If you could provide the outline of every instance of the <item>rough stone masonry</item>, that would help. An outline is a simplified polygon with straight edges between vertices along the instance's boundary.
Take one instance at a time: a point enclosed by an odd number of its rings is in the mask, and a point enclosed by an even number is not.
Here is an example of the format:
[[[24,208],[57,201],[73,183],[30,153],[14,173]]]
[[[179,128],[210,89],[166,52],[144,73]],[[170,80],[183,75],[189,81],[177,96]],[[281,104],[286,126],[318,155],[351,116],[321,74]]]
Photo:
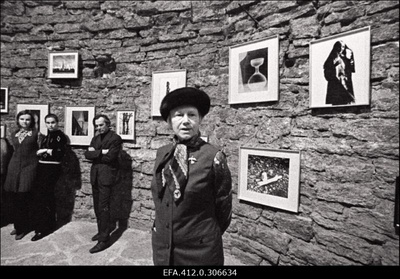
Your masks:
[[[63,127],[65,106],[95,106],[96,112],[109,114],[115,128],[117,110],[135,110],[135,141],[124,141],[124,149],[132,158],[131,167],[123,170],[120,186],[124,195],[115,201],[122,205],[120,212],[113,213],[116,218],[127,219],[130,227],[149,231],[154,217],[154,208],[149,187],[157,148],[169,142],[171,132],[162,120],[151,116],[152,71],[187,69],[187,85],[201,88],[211,96],[212,108],[201,129],[203,135],[207,135],[210,142],[223,148],[227,156],[233,179],[234,196],[232,223],[224,237],[225,248],[249,265],[399,265],[399,237],[394,231],[395,181],[399,173],[399,1],[65,1],[57,0],[35,1],[6,1],[1,1],[1,87],[9,87],[9,112],[1,115],[1,124],[6,126],[7,137],[15,127],[16,104],[48,104],[51,112],[59,115]],[[371,27],[370,105],[358,107],[309,109],[309,42],[315,40],[366,26]],[[294,213],[237,199],[240,146],[301,151],[299,213]],[[279,102],[229,105],[229,46],[279,34]],[[64,175],[57,188],[57,202],[60,221],[95,220],[89,180],[90,163],[84,160],[85,146],[71,146],[66,157]],[[47,78],[48,53],[55,50],[79,51],[79,79],[57,80]]]

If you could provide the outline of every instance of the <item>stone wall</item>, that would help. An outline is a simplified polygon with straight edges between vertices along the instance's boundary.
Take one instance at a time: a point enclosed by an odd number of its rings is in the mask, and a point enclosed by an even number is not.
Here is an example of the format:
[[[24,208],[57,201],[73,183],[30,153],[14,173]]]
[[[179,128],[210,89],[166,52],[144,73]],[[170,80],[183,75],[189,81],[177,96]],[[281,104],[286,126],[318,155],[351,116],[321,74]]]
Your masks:
[[[131,109],[136,111],[135,141],[124,141],[124,149],[132,159],[132,168],[125,172],[122,186],[126,193],[121,202],[129,212],[115,216],[129,216],[129,226],[149,231],[155,214],[150,189],[152,170],[157,148],[169,142],[171,132],[161,119],[151,117],[151,83],[153,70],[187,69],[187,85],[201,88],[211,96],[212,107],[201,128],[203,135],[208,135],[210,142],[225,149],[233,179],[233,221],[224,237],[226,249],[250,265],[399,265],[399,238],[393,227],[395,181],[399,169],[399,1],[125,1],[1,1],[1,87],[9,87],[9,114],[1,114],[1,124],[6,124],[8,137],[15,126],[15,112],[17,103],[49,104],[50,111],[59,115],[64,126],[64,105],[96,105],[96,112],[108,114],[114,123],[117,110]],[[371,106],[319,109],[309,109],[309,41],[363,27],[371,26]],[[238,155],[241,146],[301,151],[300,205],[298,214],[239,200],[237,196],[239,163]],[[228,105],[229,65],[229,46],[278,34],[280,42],[279,63],[280,97],[278,102]],[[83,156],[86,147],[71,146],[63,177],[58,190],[58,205],[65,218],[94,220],[89,174],[90,164]],[[50,50],[79,50],[81,72],[77,80],[52,80],[47,78],[48,54]],[[111,62],[112,67],[100,67],[104,58]]]

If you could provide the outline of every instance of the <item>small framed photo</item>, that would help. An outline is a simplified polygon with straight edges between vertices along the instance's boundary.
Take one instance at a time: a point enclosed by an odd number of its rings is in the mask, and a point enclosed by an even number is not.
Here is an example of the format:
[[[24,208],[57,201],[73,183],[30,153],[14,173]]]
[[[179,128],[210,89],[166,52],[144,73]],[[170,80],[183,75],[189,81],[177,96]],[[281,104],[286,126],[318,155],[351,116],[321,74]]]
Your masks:
[[[117,111],[117,129],[116,133],[121,136],[122,140],[134,140],[135,138],[135,111],[131,110],[124,110],[120,111]]]
[[[310,42],[310,108],[337,107],[366,105],[370,105],[370,47],[371,41],[370,26],[342,33]]]
[[[91,141],[94,136],[94,130],[93,119],[95,115],[95,106],[65,106],[65,134],[69,137],[70,141],[70,145],[74,145],[89,146]]]
[[[168,70],[166,71],[156,71],[152,73],[152,105],[151,110],[152,116],[161,116],[160,110],[159,111],[162,99],[169,93],[174,90],[178,88],[185,87],[186,85],[186,76],[187,70]]]
[[[6,138],[6,126],[5,124],[1,124],[0,137],[0,138],[4,139],[2,138]]]
[[[47,135],[47,128],[45,122],[45,117],[49,112],[49,106],[48,104],[44,105],[38,104],[34,105],[30,104],[17,104],[17,109],[16,114],[17,116],[19,112],[23,110],[27,110],[31,112],[34,116],[35,120],[36,129],[42,133],[43,135]]]
[[[9,104],[8,98],[8,88],[6,87],[1,87],[0,103],[1,113],[8,113],[8,102]]]
[[[49,52],[48,59],[48,78],[55,79],[73,79],[78,78],[78,64],[79,56],[77,51],[60,51],[56,52]]]
[[[261,39],[236,45],[229,48],[229,104],[249,103],[273,101],[278,101],[279,95],[279,35]]]
[[[292,212],[298,212],[299,200],[300,170],[300,151],[279,150],[251,148],[241,147],[239,151],[239,183],[238,198],[244,200]]]

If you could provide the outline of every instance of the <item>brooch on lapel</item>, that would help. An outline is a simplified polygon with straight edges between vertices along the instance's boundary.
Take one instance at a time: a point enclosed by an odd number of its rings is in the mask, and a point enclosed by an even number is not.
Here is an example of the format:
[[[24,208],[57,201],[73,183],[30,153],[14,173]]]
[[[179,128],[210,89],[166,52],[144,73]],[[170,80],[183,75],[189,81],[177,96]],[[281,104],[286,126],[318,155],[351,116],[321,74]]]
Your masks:
[[[177,200],[178,199],[181,197],[181,193],[179,189],[175,189],[177,190],[174,190],[173,194],[175,199]]]
[[[188,157],[188,162],[189,160],[191,164],[195,164],[193,163],[197,162],[197,159],[193,157],[193,154],[189,159]]]

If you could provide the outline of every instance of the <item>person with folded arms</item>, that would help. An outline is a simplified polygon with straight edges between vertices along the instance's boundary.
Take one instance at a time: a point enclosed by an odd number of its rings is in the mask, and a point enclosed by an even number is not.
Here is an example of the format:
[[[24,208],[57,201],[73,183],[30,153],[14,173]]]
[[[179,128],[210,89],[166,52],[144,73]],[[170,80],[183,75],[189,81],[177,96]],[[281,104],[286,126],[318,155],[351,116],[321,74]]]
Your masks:
[[[31,240],[35,241],[39,240],[53,232],[56,228],[56,216],[55,187],[62,173],[62,161],[66,152],[67,138],[65,134],[58,127],[59,120],[56,114],[49,114],[45,116],[45,122],[48,132],[46,136],[42,137],[39,143],[40,148],[36,153],[39,159],[39,162],[37,172],[37,179],[36,186],[33,192],[34,200],[34,225],[35,234]]]

